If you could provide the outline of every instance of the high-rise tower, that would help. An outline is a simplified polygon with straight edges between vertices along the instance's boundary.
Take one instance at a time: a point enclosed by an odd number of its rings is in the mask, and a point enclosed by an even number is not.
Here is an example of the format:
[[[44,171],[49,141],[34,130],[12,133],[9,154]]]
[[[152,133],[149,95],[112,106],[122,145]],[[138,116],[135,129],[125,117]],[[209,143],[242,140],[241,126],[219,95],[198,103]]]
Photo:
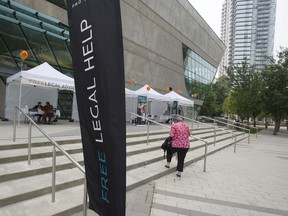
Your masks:
[[[227,48],[221,64],[220,73],[224,73],[224,66],[229,66],[230,64],[242,62],[245,59],[258,70],[264,69],[268,62],[265,56],[271,56],[273,53],[275,24],[275,14],[276,4],[275,0],[225,0],[222,7],[221,37]]]

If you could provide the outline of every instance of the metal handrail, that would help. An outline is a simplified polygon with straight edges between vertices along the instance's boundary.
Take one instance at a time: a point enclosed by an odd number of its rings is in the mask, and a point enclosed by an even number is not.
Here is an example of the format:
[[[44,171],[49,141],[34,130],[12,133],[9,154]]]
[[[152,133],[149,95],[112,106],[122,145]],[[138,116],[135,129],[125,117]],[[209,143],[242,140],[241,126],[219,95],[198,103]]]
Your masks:
[[[247,124],[246,124],[239,122],[239,124],[244,126],[245,129],[245,125],[246,126],[250,128],[256,128],[256,139],[257,137],[258,131],[258,127],[253,127]],[[221,117],[217,117],[219,116],[215,117],[218,119],[227,120],[229,122],[234,122],[232,120]]]
[[[148,146],[149,138],[149,127],[150,123],[148,122],[151,122],[155,124],[159,125],[163,127],[165,127],[169,129],[170,129],[172,128],[168,126],[160,123],[156,121],[150,119],[137,114],[132,112],[125,112],[135,116],[145,120],[147,121],[147,144]],[[196,136],[192,135],[189,136],[205,143],[205,147],[204,162],[204,167],[203,171],[206,172],[206,168],[207,152],[207,146],[208,142]]]
[[[28,165],[32,164],[31,163],[31,138],[32,124],[53,144],[53,148],[52,167],[52,202],[55,202],[55,193],[56,189],[55,185],[56,179],[56,148],[70,160],[84,175],[84,188],[83,209],[83,216],[87,216],[87,190],[85,170],[72,156],[68,153],[52,138],[43,130],[25,113],[18,107],[15,107],[14,118],[13,143],[14,142],[16,141],[16,119],[17,113],[22,112],[22,113],[29,122],[28,139]]]
[[[194,119],[189,118],[181,115],[177,114],[178,117],[194,122],[198,124],[201,124],[206,125],[210,127],[214,128],[214,147],[216,144],[216,129],[224,131],[229,131],[227,132],[231,133],[231,136],[233,140],[233,136],[236,141],[236,136],[236,135],[232,129],[232,131],[225,129],[222,128],[217,126],[206,123],[201,122]],[[236,151],[236,142],[235,143],[235,153]]]
[[[248,141],[249,144],[250,142],[250,129],[247,129],[242,127],[236,126],[236,125],[224,122],[211,118],[204,116],[201,117],[203,118],[214,121],[214,125],[215,123],[216,122],[223,123],[227,125],[228,126],[232,126],[234,131],[234,128],[238,128],[242,130],[245,130],[249,132]]]

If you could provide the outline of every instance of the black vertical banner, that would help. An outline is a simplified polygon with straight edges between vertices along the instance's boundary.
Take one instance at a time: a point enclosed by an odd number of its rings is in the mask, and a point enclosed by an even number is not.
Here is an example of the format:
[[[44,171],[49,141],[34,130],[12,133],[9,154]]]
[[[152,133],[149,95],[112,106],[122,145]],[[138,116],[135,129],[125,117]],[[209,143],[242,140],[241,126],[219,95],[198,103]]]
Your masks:
[[[123,46],[120,7],[119,0],[68,0],[67,2],[72,56],[73,62],[73,69],[75,73],[75,84],[80,123],[84,154],[85,167],[89,198],[90,208],[102,216],[121,216],[125,215],[126,182],[126,135],[125,112],[125,90]]]

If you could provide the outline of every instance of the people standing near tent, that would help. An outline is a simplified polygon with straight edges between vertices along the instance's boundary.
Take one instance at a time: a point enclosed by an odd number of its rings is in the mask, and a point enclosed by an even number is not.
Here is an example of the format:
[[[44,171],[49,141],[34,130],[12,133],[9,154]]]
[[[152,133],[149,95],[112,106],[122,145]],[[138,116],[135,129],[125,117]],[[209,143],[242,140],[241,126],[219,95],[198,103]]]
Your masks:
[[[138,117],[141,116],[142,116],[141,109],[141,105],[139,102],[137,105],[137,115],[140,115],[138,116],[137,116],[136,121],[136,125],[142,124],[141,123],[141,117]]]
[[[184,160],[188,151],[190,147],[190,144],[189,137],[191,134],[190,130],[188,125],[184,123],[182,119],[178,117],[177,116],[174,120],[175,123],[172,124],[169,135],[172,137],[172,145],[167,151],[167,163],[165,166],[166,168],[170,168],[170,163],[172,159],[173,153],[177,152],[178,159],[177,164],[177,172],[176,176],[181,177],[181,173],[183,172],[184,162]]]
[[[38,117],[37,120],[38,124],[40,122],[42,115],[43,114],[40,114],[39,110],[42,110],[43,106],[42,107],[42,102],[39,101],[37,104],[38,105],[35,105],[32,109],[32,111],[34,111],[38,113],[34,115]]]
[[[44,111],[43,118],[43,122],[46,123],[47,123],[47,117],[48,119],[48,123],[52,122],[51,121],[51,118],[55,116],[54,115],[53,105],[49,104],[51,103],[47,101],[45,106],[41,109]]]

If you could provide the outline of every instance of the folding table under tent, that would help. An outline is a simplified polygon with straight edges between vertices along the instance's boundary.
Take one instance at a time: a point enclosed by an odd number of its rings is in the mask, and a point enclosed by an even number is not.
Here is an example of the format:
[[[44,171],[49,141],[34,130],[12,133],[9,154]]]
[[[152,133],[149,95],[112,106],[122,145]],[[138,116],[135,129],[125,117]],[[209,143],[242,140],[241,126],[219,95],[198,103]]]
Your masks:
[[[30,108],[35,106],[40,100],[44,106],[47,100],[55,107],[57,106],[58,96],[58,90],[64,90],[75,91],[74,79],[61,73],[45,62],[44,63],[26,71],[21,71],[7,78],[6,92],[5,105],[5,118],[11,120],[13,119],[15,107],[19,107],[21,108],[28,107]]]

